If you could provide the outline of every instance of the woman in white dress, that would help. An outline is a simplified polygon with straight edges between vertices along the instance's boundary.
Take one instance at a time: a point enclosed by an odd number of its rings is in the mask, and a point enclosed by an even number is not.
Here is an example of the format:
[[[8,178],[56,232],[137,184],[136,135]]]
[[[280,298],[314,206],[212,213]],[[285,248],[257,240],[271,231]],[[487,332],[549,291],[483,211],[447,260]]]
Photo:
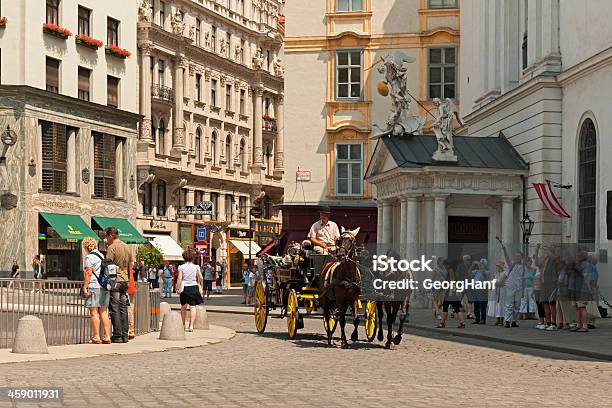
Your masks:
[[[496,318],[495,325],[498,326],[502,326],[505,314],[505,290],[503,289],[503,285],[505,278],[505,269],[506,265],[504,261],[498,261],[495,265],[494,279],[496,279],[495,289],[492,289],[489,294],[489,298],[487,316]]]

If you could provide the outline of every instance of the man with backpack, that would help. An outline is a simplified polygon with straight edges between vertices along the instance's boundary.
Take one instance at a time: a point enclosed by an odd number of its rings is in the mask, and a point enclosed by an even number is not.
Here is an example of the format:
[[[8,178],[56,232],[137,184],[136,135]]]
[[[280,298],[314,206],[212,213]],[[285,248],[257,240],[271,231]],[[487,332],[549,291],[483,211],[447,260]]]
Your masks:
[[[106,261],[116,265],[117,271],[117,283],[111,288],[109,309],[111,316],[112,327],[113,333],[111,339],[112,343],[127,343],[129,338],[128,333],[128,318],[127,291],[129,283],[129,272],[133,265],[133,258],[129,246],[120,240],[118,230],[114,227],[109,227],[105,229],[106,238],[105,241],[107,248]]]

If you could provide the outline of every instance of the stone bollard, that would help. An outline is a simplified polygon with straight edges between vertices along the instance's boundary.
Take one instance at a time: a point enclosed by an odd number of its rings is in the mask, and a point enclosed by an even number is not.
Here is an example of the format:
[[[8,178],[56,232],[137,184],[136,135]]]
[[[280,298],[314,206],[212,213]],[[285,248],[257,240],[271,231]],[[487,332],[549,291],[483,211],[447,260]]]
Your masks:
[[[12,352],[19,354],[48,354],[47,342],[42,320],[35,316],[31,315],[27,315],[19,319],[17,330],[14,338]]]
[[[185,329],[182,321],[181,316],[178,312],[174,311],[170,311],[164,315],[164,317],[159,338],[161,340],[165,340],[178,341],[185,340]]]
[[[210,329],[208,319],[206,307],[203,305],[199,305],[195,307],[196,313],[196,317],[193,328],[197,330],[208,330]]]
[[[160,304],[159,313],[159,328],[161,328],[165,314],[172,310],[169,303],[165,302],[161,302]]]

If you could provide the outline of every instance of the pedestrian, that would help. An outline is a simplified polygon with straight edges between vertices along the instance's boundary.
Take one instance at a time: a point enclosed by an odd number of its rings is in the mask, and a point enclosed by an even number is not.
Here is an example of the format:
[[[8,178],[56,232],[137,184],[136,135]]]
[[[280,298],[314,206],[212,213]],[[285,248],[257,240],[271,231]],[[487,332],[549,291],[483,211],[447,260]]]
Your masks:
[[[247,296],[249,280],[250,273],[249,269],[248,264],[245,263],[243,269],[242,276],[243,296],[243,300],[240,304],[246,304],[247,300]]]
[[[11,289],[13,286],[13,280],[16,280],[20,278],[20,269],[16,259],[13,259],[11,269],[11,280],[8,285],[8,289]],[[21,284],[19,281],[18,285],[18,289],[21,290]]]
[[[135,300],[137,290],[136,285],[135,274],[138,272],[132,268],[129,274],[129,279],[127,292],[128,308],[128,340],[131,340],[135,338],[135,326],[134,313],[136,298]]]
[[[171,268],[167,265],[166,265],[163,270],[163,298],[171,298],[171,296],[173,285],[173,277]]]
[[[495,265],[495,269],[494,278],[496,282],[494,288],[489,292],[488,316],[496,319],[495,326],[500,326],[504,324],[505,308],[505,296],[504,281],[506,277],[505,268],[505,262],[500,260]]]
[[[551,245],[541,246],[545,253],[543,257],[536,257],[536,265],[540,272],[541,287],[540,300],[543,304],[545,316],[545,329],[549,331],[557,330],[556,322],[558,289],[558,280],[559,274],[563,266],[561,262],[560,257],[556,252],[554,246]],[[536,247],[536,254],[538,254],[540,247]]]
[[[147,282],[148,278],[147,273],[147,269],[145,265],[144,261],[141,260],[138,267],[137,272],[138,273],[137,278],[138,282]]]
[[[193,332],[193,327],[196,317],[196,306],[202,304],[203,300],[199,288],[203,281],[199,265],[194,265],[195,251],[190,248],[183,252],[182,256],[185,262],[178,269],[177,291],[180,295],[181,311],[182,322],[185,326],[187,306],[189,305],[190,313],[190,320],[185,330],[189,332]]]
[[[531,258],[527,258],[525,263],[524,286],[523,295],[521,299],[520,307],[519,312],[522,320],[530,320],[534,319],[534,314],[537,309],[536,300],[534,293],[534,289],[533,285],[535,273],[533,262]]]
[[[546,315],[544,307],[544,303],[542,301],[542,277],[540,268],[536,265],[533,280],[533,294],[536,304],[537,311],[538,315],[538,322],[535,327],[536,329],[543,330],[547,327],[546,324]],[[538,254],[542,244],[538,244],[533,258],[535,265],[539,264],[538,259],[539,261]]]
[[[523,288],[522,278],[524,269],[523,264],[523,254],[520,250],[516,252],[513,260],[510,259],[506,247],[502,244],[502,249],[508,270],[507,272],[507,276],[504,282],[506,307],[505,322],[505,328],[516,327],[520,327],[517,323],[517,313],[519,309],[522,296]]]
[[[107,245],[106,259],[112,262],[117,268],[117,284],[115,289],[111,290],[110,297],[109,309],[111,316],[112,327],[113,333],[111,339],[113,343],[127,343],[129,339],[128,328],[128,324],[127,291],[129,283],[129,272],[133,266],[133,259],[131,251],[127,244],[123,242],[119,239],[119,234],[116,227],[109,227],[105,229],[106,237],[105,241]]]
[[[216,262],[216,288],[215,293],[220,294],[222,294],[223,268],[220,262]]]
[[[486,324],[487,309],[488,303],[488,294],[486,289],[474,289],[472,292],[474,307],[475,318],[473,324]],[[475,261],[472,267],[472,279],[476,282],[485,282],[490,280],[490,276],[487,268],[488,264],[487,259],[483,258],[479,261]]]
[[[597,258],[594,253],[589,253],[588,259],[592,266],[593,278],[594,287],[593,300],[588,303],[587,310],[588,323],[587,325],[589,329],[596,329],[595,322],[597,318],[601,318],[599,307],[599,294],[598,279],[599,275],[597,267],[598,262]]]
[[[96,344],[111,344],[110,331],[110,322],[107,309],[109,305],[110,295],[106,288],[102,288],[98,280],[101,274],[101,268],[104,257],[98,250],[98,243],[96,239],[91,237],[86,237],[82,242],[82,246],[87,254],[84,263],[83,295],[85,299],[84,306],[89,309],[91,329],[92,334],[89,343]],[[102,323],[104,334],[103,338],[100,338],[100,323]]]
[[[210,261],[209,261],[205,264],[204,268],[203,281],[203,292],[206,297],[207,300],[210,299],[210,295],[212,291],[213,273],[213,268]]]
[[[471,255],[467,254],[462,256],[462,260],[457,267],[457,271],[458,276],[471,276],[471,270],[473,266],[472,261]],[[465,310],[467,311],[466,319],[474,319],[473,310],[474,308],[472,294],[470,289],[465,289],[462,295],[462,299],[466,298]]]
[[[589,304],[593,299],[593,295],[595,290],[595,278],[592,264],[588,261],[588,253],[584,251],[579,251],[576,256],[576,264],[573,270],[573,276],[569,283],[570,299],[574,301],[576,313],[577,326],[570,330],[578,332],[588,332],[588,319],[587,308]]]
[[[150,285],[150,289],[154,289],[157,288],[157,269],[154,267],[152,266],[149,268],[148,279]]]
[[[35,280],[34,284],[33,291],[38,291],[42,292],[43,287],[43,283],[39,281],[42,280],[43,276],[42,269],[42,265],[39,258],[39,255],[35,255],[32,261],[33,277]]]
[[[568,330],[573,328],[577,325],[574,322],[576,317],[575,312],[575,301],[570,299],[570,289],[569,285],[576,263],[574,260],[569,260],[563,263],[563,267],[559,273],[557,281],[556,322],[556,326],[546,329],[550,331],[559,330]]]
[[[463,314],[464,310],[461,301],[464,293],[457,291],[456,286],[455,287],[456,282],[465,280],[466,276],[462,275],[457,271],[454,270],[450,264],[446,263],[445,267],[447,271],[445,281],[450,282],[450,288],[445,291],[444,299],[442,307],[442,319],[437,323],[437,328],[444,328],[448,317],[448,311],[449,307],[453,309],[459,320],[458,328],[462,329],[465,328],[465,323]]]
[[[247,306],[252,306],[253,304],[253,299],[255,290],[257,273],[257,268],[254,264],[251,268],[249,275],[248,285],[247,292]]]
[[[445,291],[444,289],[432,289],[432,307],[434,315],[436,321],[441,320],[442,316],[442,307],[444,299]],[[436,283],[441,286],[441,282],[444,281],[448,273],[445,267],[445,259],[441,257],[437,257],[437,265],[432,272],[432,282]]]

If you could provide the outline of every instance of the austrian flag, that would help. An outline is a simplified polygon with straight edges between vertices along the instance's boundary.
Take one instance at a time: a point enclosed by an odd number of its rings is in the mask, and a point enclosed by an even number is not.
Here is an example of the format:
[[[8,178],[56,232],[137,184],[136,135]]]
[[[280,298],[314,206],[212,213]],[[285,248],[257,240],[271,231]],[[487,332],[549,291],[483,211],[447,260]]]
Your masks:
[[[546,180],[546,183],[534,183],[533,186],[540,200],[549,211],[555,215],[562,218],[570,218],[570,216],[565,210],[560,203],[553,191],[552,186],[550,180]]]

